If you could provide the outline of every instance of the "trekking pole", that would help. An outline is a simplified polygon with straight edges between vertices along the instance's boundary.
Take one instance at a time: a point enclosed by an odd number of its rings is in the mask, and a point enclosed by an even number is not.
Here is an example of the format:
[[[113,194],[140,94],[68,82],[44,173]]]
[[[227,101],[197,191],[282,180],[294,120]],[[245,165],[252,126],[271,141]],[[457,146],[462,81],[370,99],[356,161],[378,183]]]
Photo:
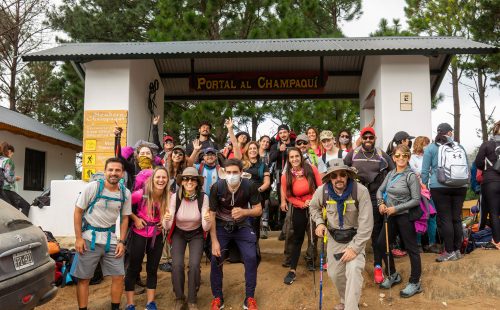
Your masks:
[[[323,234],[322,243],[321,242],[320,262],[320,278],[319,299],[319,310],[323,309],[322,308],[322,299],[323,283],[324,259],[324,255],[325,245],[327,241],[327,238],[326,229]],[[322,216],[326,227],[326,208],[323,208],[322,212]]]
[[[311,238],[311,242],[314,248],[313,251],[312,256],[313,269],[315,269],[315,263],[314,250],[318,248],[315,247],[314,240],[315,236],[313,233],[313,228],[312,217],[310,212],[308,209],[309,213],[309,221]],[[313,280],[314,290],[315,298],[317,295],[316,290],[315,271],[313,271]]]
[[[385,238],[386,236],[386,256],[387,262],[388,274],[389,280],[391,276],[390,273],[391,272],[390,265],[390,256],[389,258],[390,252],[389,242],[388,227],[388,218],[387,214],[384,214]],[[390,306],[392,302],[392,285],[390,285],[389,292],[389,296],[387,299],[387,303],[388,301]]]

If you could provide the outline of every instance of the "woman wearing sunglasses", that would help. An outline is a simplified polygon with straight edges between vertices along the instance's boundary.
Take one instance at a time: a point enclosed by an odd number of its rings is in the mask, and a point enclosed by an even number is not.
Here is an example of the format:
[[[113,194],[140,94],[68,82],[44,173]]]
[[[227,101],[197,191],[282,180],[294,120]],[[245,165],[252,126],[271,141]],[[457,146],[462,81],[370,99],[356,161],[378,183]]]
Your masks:
[[[171,185],[169,190],[174,194],[177,190],[177,184],[175,181],[177,176],[181,174],[183,170],[187,167],[192,166],[188,161],[184,147],[178,145],[173,148],[172,153],[166,164],[166,167],[169,173]],[[197,145],[195,140],[194,144],[195,148],[200,147],[199,142]],[[193,153],[197,153],[194,150]]]
[[[292,204],[293,208],[291,214],[293,230],[293,244],[291,256],[290,270],[284,279],[284,283],[290,285],[293,283],[296,277],[296,270],[306,230],[307,223],[309,218],[308,208],[316,188],[322,184],[320,175],[316,167],[305,162],[300,150],[296,147],[292,147],[288,149],[287,163],[287,167],[289,167],[281,177],[282,191],[285,195],[287,201]],[[285,203],[285,210],[281,211],[288,211]]]
[[[409,166],[410,154],[410,149],[405,145],[401,144],[396,146],[392,157],[397,167],[389,172],[377,192],[377,203],[380,214],[387,218],[389,245],[394,242],[396,235],[396,231],[398,231],[406,247],[410,257],[411,271],[409,282],[405,288],[399,292],[401,297],[410,297],[422,291],[420,282],[421,272],[421,263],[420,254],[417,243],[417,236],[413,221],[417,219],[412,218],[420,209],[420,183],[416,175]],[[392,252],[387,250],[386,235],[386,231],[384,228],[379,235],[377,242],[378,250],[383,253],[383,259],[385,264],[387,276],[380,285],[380,288],[387,289],[402,281],[401,276],[396,270],[394,259]],[[388,259],[390,264],[390,270],[388,270]],[[389,251],[389,258],[385,253]]]
[[[186,301],[184,292],[185,280],[185,269],[184,262],[186,247],[189,245],[188,284],[187,305],[189,310],[197,310],[197,294],[200,284],[201,275],[200,266],[204,243],[204,233],[210,229],[209,202],[208,197],[202,191],[203,177],[199,175],[197,169],[193,167],[187,167],[181,174],[176,177],[176,183],[180,186],[178,191],[171,196],[169,209],[163,218],[163,225],[166,230],[170,230],[169,235],[169,240],[172,246],[172,282],[173,288],[176,298],[174,308],[176,310],[184,309]]]
[[[152,175],[146,182],[144,187],[136,191],[132,195],[132,203],[138,205],[137,211],[129,216],[134,224],[131,229],[127,250],[129,254],[129,263],[127,269],[125,280],[125,291],[127,302],[126,310],[131,310],[135,309],[134,300],[134,292],[136,280],[141,270],[143,260],[145,253],[147,256],[147,261],[146,265],[147,275],[146,286],[147,290],[147,302],[146,309],[156,310],[155,296],[157,281],[157,272],[162,253],[164,240],[162,232],[161,221],[168,207],[169,192],[167,187],[168,183],[168,174],[166,168],[159,166],[153,171]]]

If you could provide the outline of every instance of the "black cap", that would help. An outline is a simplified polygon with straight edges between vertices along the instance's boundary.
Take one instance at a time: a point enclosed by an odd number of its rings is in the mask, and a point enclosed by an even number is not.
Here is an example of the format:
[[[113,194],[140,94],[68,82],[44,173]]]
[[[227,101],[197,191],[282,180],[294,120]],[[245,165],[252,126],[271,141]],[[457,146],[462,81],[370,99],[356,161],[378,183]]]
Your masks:
[[[447,123],[440,123],[442,124],[438,125],[437,130],[438,133],[445,134],[451,131],[453,131],[453,129],[451,125]]]
[[[399,140],[399,142],[407,139],[411,140],[415,138],[415,137],[408,134],[408,133],[404,131],[400,131],[396,133],[393,139],[393,141],[398,142]]]
[[[285,124],[281,124],[280,126],[279,124],[278,130],[278,134],[280,130],[284,129],[288,131],[290,131],[289,127]]]

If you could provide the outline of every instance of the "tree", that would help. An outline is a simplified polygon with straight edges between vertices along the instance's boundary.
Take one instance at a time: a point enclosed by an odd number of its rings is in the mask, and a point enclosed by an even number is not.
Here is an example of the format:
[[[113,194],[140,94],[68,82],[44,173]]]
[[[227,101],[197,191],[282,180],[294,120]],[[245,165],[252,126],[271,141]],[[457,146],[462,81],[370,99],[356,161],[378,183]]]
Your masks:
[[[19,75],[24,69],[26,65],[20,61],[20,55],[31,52],[38,48],[43,43],[43,32],[48,28],[42,24],[41,20],[46,12],[47,0],[0,0],[0,12],[1,21],[0,30],[2,34],[0,41],[0,67],[8,72],[4,73],[0,71],[0,93],[4,94],[9,99],[9,108],[16,111],[16,102],[21,95],[18,90]]]
[[[410,30],[419,34],[423,33],[428,35],[449,36],[468,36],[468,31],[466,21],[471,9],[471,0],[406,0],[407,5],[405,8],[405,13],[407,17]],[[460,57],[454,56],[450,65],[451,71],[454,107],[454,136],[456,141],[460,142],[460,116],[459,83],[462,73],[460,66]]]
[[[400,21],[401,20],[396,18],[392,20],[393,24],[394,25],[390,26],[387,20],[388,19],[382,18],[379,23],[379,27],[377,30],[370,34],[371,37],[386,36],[411,36],[414,34],[407,30],[404,30],[402,25],[401,25]]]

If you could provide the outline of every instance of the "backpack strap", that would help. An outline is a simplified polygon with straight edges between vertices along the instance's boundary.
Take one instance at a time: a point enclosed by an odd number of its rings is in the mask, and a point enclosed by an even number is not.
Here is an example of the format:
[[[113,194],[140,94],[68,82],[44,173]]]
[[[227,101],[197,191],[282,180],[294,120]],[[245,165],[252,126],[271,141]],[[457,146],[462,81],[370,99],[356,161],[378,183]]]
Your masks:
[[[203,176],[204,166],[204,164],[205,166],[204,161],[203,161],[199,163],[198,172],[199,175]]]
[[[352,180],[353,183],[353,187],[351,195],[352,200],[354,200],[355,207],[359,210],[359,202],[357,198],[358,184],[355,180]],[[324,184],[323,189],[323,206],[326,207],[326,202],[329,198],[328,187],[327,189],[327,184]]]
[[[95,182],[98,182],[98,188],[96,194],[93,199],[88,205],[88,208],[85,210],[90,214],[91,214],[94,206],[99,199],[102,198],[102,192],[104,188],[104,181],[103,179],[99,179]]]
[[[321,158],[324,164],[327,165],[328,168],[328,163],[326,161],[326,150],[325,153],[322,154]]]
[[[260,165],[258,171],[258,175],[260,180],[263,180],[264,176],[264,174],[265,164],[261,161],[260,160]]]

